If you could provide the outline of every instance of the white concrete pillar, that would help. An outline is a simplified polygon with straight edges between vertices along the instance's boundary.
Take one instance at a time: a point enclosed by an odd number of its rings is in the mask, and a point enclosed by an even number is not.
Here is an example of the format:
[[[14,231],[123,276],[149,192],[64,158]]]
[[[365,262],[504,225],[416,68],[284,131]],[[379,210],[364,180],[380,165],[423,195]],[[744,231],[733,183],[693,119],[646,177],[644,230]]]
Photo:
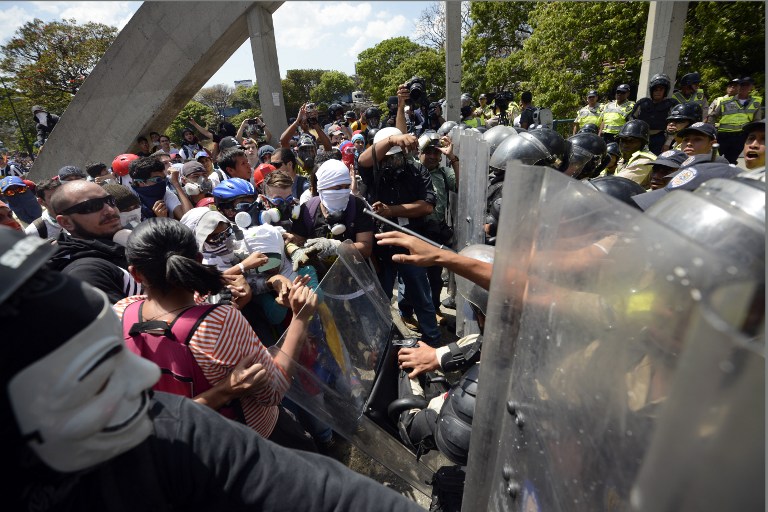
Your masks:
[[[461,60],[461,1],[444,1],[445,9],[446,40],[445,44],[446,56],[446,83],[445,87],[446,109],[442,116],[448,121],[460,122],[460,104],[462,71]]]
[[[640,98],[649,96],[648,85],[651,77],[658,73],[664,73],[668,75],[672,83],[669,91],[671,95],[675,82],[688,6],[688,1],[655,1],[650,3],[637,97]]]
[[[276,47],[272,14],[282,2],[274,2],[270,5],[278,4],[272,10],[257,3],[248,11],[247,18],[261,109],[263,119],[272,134],[272,139],[268,142],[276,148],[279,144],[279,138],[287,127],[287,119]]]

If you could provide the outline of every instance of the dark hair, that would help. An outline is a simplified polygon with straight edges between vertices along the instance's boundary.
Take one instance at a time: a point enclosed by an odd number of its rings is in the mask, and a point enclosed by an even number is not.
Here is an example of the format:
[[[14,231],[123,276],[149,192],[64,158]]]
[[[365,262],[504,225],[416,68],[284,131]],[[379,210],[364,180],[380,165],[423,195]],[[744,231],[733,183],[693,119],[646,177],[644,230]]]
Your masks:
[[[45,201],[45,191],[53,191],[57,188],[63,184],[60,180],[46,179],[36,183],[35,192],[35,196]]]
[[[532,101],[532,94],[530,91],[526,91],[522,93],[521,97],[521,101],[527,103],[533,102]]]
[[[165,172],[165,166],[159,158],[152,156],[132,160],[129,165],[129,175],[134,179],[146,180],[155,172]]]
[[[102,162],[96,163],[90,163],[86,166],[85,171],[90,177],[95,178],[100,176],[102,171],[108,168],[106,164]]]
[[[240,156],[247,157],[244,151],[240,149],[236,148],[230,148],[219,154],[217,161],[219,168],[225,170],[228,168],[234,169],[236,166],[236,158]]]
[[[147,138],[143,136],[138,136],[136,140],[138,142],[148,142],[148,140]]]
[[[120,212],[124,212],[132,210],[141,205],[140,198],[126,186],[115,183],[113,184],[108,184],[102,185],[102,188],[115,198],[116,202],[116,206]]]
[[[289,188],[293,186],[293,181],[289,175],[284,172],[280,170],[275,170],[267,175],[264,179],[263,185],[278,188]]]
[[[161,135],[160,133],[155,131],[151,131],[149,135],[150,135],[151,138],[152,135],[156,135],[160,136]]]
[[[296,166],[296,155],[291,148],[286,148],[282,147],[275,150],[273,154],[273,158],[278,157],[280,161],[285,163],[290,162]]]
[[[214,267],[201,264],[196,260],[198,249],[194,233],[186,226],[175,220],[165,217],[156,217],[145,220],[134,229],[128,239],[125,252],[128,264],[134,266],[145,278],[149,287],[166,293],[174,289],[181,289],[202,294],[217,294],[224,286],[220,272]]]

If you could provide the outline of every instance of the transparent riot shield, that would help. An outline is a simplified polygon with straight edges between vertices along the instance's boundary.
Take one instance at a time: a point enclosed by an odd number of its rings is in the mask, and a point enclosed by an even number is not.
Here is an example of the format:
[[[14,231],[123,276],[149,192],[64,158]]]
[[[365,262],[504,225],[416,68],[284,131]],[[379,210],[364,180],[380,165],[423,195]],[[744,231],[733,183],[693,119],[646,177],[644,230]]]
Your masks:
[[[428,495],[430,491],[428,484],[435,469],[417,461],[414,455],[399,440],[367,417],[370,396],[386,356],[391,357],[391,341],[397,334],[389,303],[375,274],[351,242],[346,241],[339,248],[337,258],[317,288],[319,307],[310,322],[307,340],[291,371],[291,385],[286,396],[419,490]],[[275,346],[269,348],[273,354],[283,346],[285,333]],[[396,380],[392,378],[391,386],[396,387]]]
[[[550,169],[516,165],[508,167],[484,336],[478,399],[475,409],[463,510],[547,510],[629,510],[631,492],[646,457],[658,423],[678,393],[674,386],[680,354],[687,350],[697,305],[726,282],[755,283],[754,273],[695,243],[651,217]],[[730,315],[742,322],[749,316],[743,308]],[[723,416],[738,413],[722,409]],[[676,510],[651,507],[646,510]]]
[[[481,244],[485,242],[484,226],[488,178],[490,147],[487,141],[484,141],[481,133],[475,131],[454,129],[454,133],[459,140],[460,178],[459,182],[458,211],[455,227],[457,243],[455,249],[458,251],[472,244]],[[480,332],[476,322],[466,317],[464,305],[465,301],[460,295],[456,295],[456,335],[460,337]]]

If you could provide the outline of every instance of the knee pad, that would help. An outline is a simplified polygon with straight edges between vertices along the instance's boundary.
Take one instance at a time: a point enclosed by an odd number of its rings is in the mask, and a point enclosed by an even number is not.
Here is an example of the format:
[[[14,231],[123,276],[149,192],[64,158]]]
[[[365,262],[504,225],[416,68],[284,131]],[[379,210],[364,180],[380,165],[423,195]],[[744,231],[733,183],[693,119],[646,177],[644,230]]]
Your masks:
[[[473,416],[477,393],[477,385],[479,370],[479,365],[476,364],[465,373],[458,384],[451,389],[438,417],[437,426],[434,438],[436,447],[454,463],[466,466],[467,461]]]

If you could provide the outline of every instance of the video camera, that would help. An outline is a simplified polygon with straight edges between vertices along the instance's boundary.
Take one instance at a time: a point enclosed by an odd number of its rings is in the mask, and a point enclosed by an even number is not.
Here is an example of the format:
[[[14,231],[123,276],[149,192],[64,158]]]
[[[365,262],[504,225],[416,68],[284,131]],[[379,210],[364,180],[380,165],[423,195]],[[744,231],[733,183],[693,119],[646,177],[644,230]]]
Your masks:
[[[428,103],[426,92],[426,83],[424,79],[420,77],[414,76],[404,85],[409,91],[409,103],[413,108],[417,108]]]
[[[495,104],[501,111],[506,112],[508,108],[509,103],[513,101],[513,93],[509,91],[502,91],[497,93],[496,93],[494,98]]]

